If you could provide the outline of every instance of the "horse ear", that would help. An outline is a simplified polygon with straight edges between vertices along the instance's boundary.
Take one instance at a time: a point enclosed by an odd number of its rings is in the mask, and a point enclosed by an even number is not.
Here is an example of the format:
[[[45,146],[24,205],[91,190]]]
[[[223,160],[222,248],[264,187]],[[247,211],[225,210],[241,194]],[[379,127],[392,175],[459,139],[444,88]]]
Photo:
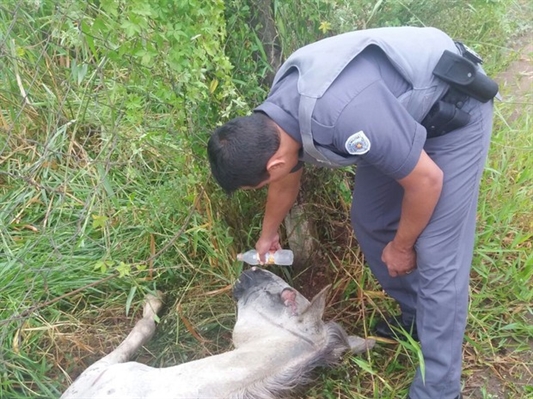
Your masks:
[[[323,316],[326,304],[327,296],[331,288],[331,284],[322,289],[311,301],[310,304],[306,310],[301,314],[309,315],[314,318],[321,320]]]
[[[293,314],[297,314],[297,304],[296,300],[297,296],[297,291],[292,288],[286,288],[281,292],[280,296],[282,301],[286,307],[290,309]]]

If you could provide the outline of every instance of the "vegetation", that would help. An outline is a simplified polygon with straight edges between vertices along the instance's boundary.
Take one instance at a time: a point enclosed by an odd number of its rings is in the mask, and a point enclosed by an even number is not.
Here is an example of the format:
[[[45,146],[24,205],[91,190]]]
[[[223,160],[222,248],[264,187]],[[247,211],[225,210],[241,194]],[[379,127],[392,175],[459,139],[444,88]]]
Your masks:
[[[0,297],[0,398],[56,397],[82,369],[122,340],[137,315],[145,292],[165,291],[167,304],[156,337],[138,359],[155,366],[168,365],[228,349],[234,313],[230,290],[243,265],[234,260],[237,252],[252,247],[259,232],[264,192],[238,193],[229,199],[211,181],[204,146],[211,130],[221,121],[248,112],[268,94],[267,74],[273,72],[260,37],[254,1],[110,0],[89,1],[4,0],[0,6]],[[465,347],[465,388],[474,398],[533,397],[532,379],[533,301],[533,227],[531,153],[532,148],[531,99],[517,99],[514,92],[504,92],[507,101],[497,104],[494,138],[480,198],[478,242],[474,261],[470,316]],[[344,31],[388,25],[430,25],[444,29],[486,56],[486,68],[492,75],[502,71],[518,56],[507,43],[524,32],[531,32],[532,5],[518,0],[415,0],[394,1],[372,0],[272,0],[273,18],[284,56],[303,44]],[[334,282],[331,316],[355,333],[364,334],[379,315],[394,311],[394,304],[382,293],[364,265],[346,219],[349,208],[352,170],[326,171],[309,168],[305,185],[305,203],[320,222],[320,248],[310,269],[286,277],[307,292],[313,291],[317,272]],[[308,394],[312,398],[403,398],[419,358],[416,343],[381,345],[366,357],[346,358],[341,368],[321,375]]]

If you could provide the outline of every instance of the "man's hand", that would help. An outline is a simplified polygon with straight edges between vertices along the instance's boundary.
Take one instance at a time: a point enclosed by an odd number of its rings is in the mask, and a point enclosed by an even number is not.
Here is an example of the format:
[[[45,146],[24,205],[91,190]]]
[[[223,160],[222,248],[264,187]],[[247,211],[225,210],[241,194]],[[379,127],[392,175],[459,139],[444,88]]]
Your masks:
[[[275,233],[272,237],[266,237],[262,235],[257,242],[255,247],[259,256],[260,263],[264,265],[265,259],[265,255],[267,252],[274,251],[281,249],[279,238],[279,234]]]
[[[295,201],[299,190],[301,177],[303,169],[298,170],[298,171],[284,175],[277,174],[274,181],[269,182],[266,208],[260,237],[256,244],[256,249],[260,257],[261,263],[265,260],[264,255],[269,251],[274,251],[281,248],[278,231],[281,223]]]
[[[382,260],[387,266],[390,276],[393,277],[403,276],[412,272],[416,267],[416,253],[414,249],[415,248],[405,249],[398,248],[393,241],[390,241],[384,249],[382,255]]]
[[[382,260],[387,266],[391,277],[402,276],[409,273],[416,268],[416,253],[414,249],[416,241],[427,225],[433,213],[441,194],[443,183],[443,172],[423,150],[422,150],[418,163],[409,175],[398,181],[404,190],[401,215],[397,232],[393,240],[383,249]]]

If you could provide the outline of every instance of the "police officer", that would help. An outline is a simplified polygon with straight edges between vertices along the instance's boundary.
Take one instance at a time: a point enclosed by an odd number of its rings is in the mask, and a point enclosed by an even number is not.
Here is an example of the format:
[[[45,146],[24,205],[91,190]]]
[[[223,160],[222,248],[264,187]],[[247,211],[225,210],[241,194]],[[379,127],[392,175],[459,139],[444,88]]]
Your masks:
[[[481,95],[487,81],[474,55],[469,58],[464,48],[437,29],[402,27],[373,29],[348,33],[313,43],[296,51],[278,71],[268,98],[249,116],[234,119],[215,130],[208,143],[208,153],[213,176],[226,192],[268,185],[268,195],[261,233],[255,247],[260,255],[280,248],[278,228],[295,201],[299,189],[303,161],[331,168],[357,164],[351,216],[354,232],[371,270],[386,292],[398,302],[402,314],[377,323],[376,334],[392,338],[402,328],[420,341],[425,365],[424,375],[418,370],[408,392],[411,399],[449,399],[461,397],[460,388],[463,337],[467,318],[469,275],[473,253],[478,191],[490,141],[494,93]],[[465,84],[462,73],[476,80]],[[439,69],[450,76],[436,76]]]

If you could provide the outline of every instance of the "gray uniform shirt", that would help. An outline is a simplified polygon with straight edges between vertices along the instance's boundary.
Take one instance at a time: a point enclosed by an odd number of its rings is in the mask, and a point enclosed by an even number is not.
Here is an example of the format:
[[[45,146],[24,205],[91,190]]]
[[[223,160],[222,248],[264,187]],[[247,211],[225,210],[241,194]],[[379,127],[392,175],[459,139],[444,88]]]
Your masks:
[[[414,168],[418,160],[426,139],[426,130],[406,111],[397,98],[410,89],[409,84],[396,70],[381,50],[374,46],[370,46],[349,63],[322,97],[317,100],[312,119],[312,131],[315,142],[347,158],[355,157],[354,162],[361,160],[374,166],[383,173],[395,179],[400,179],[408,175]],[[301,143],[301,138],[298,119],[299,94],[297,88],[298,72],[294,71],[274,85],[266,101],[254,110],[266,114],[294,139]],[[345,144],[349,137],[362,130],[370,142],[370,150],[362,155],[350,155],[345,148]]]

